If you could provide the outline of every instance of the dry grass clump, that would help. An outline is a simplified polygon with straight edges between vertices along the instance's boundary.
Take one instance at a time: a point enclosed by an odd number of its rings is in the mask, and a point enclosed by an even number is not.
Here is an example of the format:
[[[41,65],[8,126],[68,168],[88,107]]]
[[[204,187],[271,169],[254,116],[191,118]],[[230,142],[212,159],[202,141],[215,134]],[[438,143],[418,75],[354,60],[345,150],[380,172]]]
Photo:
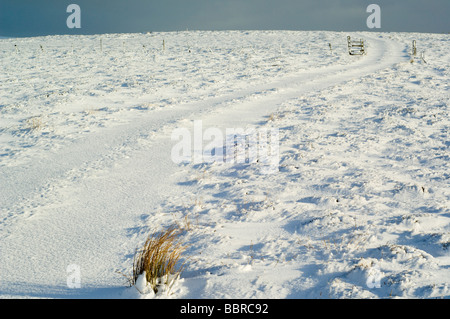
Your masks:
[[[44,124],[42,120],[41,116],[36,116],[28,119],[27,118],[26,125],[26,129],[30,131],[35,131],[39,130],[43,128]]]
[[[184,263],[180,263],[181,255],[187,247],[180,242],[180,235],[182,230],[175,225],[168,228],[167,230],[149,235],[142,249],[135,253],[133,265],[133,284],[135,284],[140,276],[145,274],[146,283],[156,294],[161,286],[165,285],[169,291],[176,279],[180,276]]]

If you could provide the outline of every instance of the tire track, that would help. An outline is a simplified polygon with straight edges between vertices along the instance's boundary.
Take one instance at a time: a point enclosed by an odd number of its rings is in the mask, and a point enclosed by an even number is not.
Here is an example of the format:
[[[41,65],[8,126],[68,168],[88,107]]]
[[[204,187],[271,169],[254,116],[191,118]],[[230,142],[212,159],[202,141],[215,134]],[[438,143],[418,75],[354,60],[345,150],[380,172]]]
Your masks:
[[[404,58],[404,48],[390,41],[373,38],[368,56],[362,57],[350,65],[329,67],[296,74],[268,84],[250,87],[237,92],[156,111],[129,124],[105,129],[101,132],[71,143],[56,153],[49,154],[27,166],[2,168],[1,177],[3,189],[0,195],[1,208],[0,273],[0,295],[28,297],[61,297],[68,296],[97,297],[114,293],[113,287],[119,286],[122,278],[116,277],[111,268],[125,264],[122,253],[135,249],[136,224],[145,212],[157,208],[166,198],[183,192],[183,187],[178,185],[174,173],[179,172],[179,167],[170,160],[170,134],[173,129],[184,124],[186,120],[202,119],[206,125],[222,128],[231,127],[241,127],[256,123],[279,107],[284,102],[306,93],[316,91],[364,76],[393,65]],[[83,273],[83,288],[76,291],[67,291],[65,285],[67,277],[66,267],[71,264],[79,264]],[[156,223],[161,223],[169,217],[156,215],[151,218]]]

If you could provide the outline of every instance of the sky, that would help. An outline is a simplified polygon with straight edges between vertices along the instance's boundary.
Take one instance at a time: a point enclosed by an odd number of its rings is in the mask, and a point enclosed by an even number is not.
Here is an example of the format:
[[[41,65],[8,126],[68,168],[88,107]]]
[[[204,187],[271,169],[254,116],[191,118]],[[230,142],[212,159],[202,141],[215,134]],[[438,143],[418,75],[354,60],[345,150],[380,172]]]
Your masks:
[[[0,0],[0,36],[21,37],[61,34],[84,34],[125,33],[159,31],[203,30],[318,30],[343,31],[415,32],[450,33],[450,0],[157,0]],[[369,29],[366,20],[373,13],[365,11],[370,4],[376,4],[380,7],[381,29]],[[80,8],[80,28],[68,28],[66,19],[73,13],[66,10],[70,4],[77,4]]]

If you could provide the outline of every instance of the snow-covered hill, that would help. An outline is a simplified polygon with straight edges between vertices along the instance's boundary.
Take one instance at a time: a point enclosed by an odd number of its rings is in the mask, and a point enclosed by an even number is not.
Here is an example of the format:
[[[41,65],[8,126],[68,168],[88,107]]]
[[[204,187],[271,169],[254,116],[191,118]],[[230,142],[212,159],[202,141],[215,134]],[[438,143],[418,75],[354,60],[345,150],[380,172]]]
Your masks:
[[[450,296],[450,284],[449,89],[450,43],[449,35],[401,33],[363,33],[269,31],[187,32],[85,36],[57,36],[0,40],[0,212],[0,298],[147,298],[128,286],[122,274],[130,274],[134,253],[150,233],[174,223],[189,225],[182,238],[188,244],[186,268],[170,293],[156,298],[437,298]],[[227,163],[222,161],[178,163],[173,159],[173,133],[181,129],[199,137],[203,148],[208,148],[208,128],[220,133],[239,128],[278,132],[276,171],[262,171],[263,162]],[[366,56],[347,55],[347,35],[366,40]],[[412,41],[417,40],[418,56],[414,58],[409,55]],[[69,285],[74,276],[80,278],[76,287]]]

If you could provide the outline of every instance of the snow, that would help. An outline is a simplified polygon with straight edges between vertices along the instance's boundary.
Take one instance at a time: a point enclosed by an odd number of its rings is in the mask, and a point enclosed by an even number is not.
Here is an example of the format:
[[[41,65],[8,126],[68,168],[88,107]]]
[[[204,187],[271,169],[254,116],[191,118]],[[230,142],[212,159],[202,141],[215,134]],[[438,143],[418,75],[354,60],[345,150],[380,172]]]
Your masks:
[[[0,39],[0,221],[0,298],[448,298],[450,294],[449,80],[450,46],[448,35],[409,33],[361,33],[284,31],[188,31],[164,33],[16,38]],[[263,171],[261,161],[239,163],[213,162],[174,163],[171,152],[176,143],[170,138],[175,129],[185,128],[194,134],[196,121],[201,121],[203,134],[210,127],[225,133],[227,128],[279,130],[278,166],[275,172]],[[131,274],[134,253],[150,233],[175,223],[186,226],[181,239],[190,245],[185,252],[186,267],[170,292],[154,295],[140,279],[136,287],[128,287],[126,276]],[[347,35],[365,39],[368,47],[366,56],[347,55]],[[409,54],[413,40],[417,41],[419,56],[413,59]],[[78,274],[79,269],[80,288],[72,288],[67,282]]]

